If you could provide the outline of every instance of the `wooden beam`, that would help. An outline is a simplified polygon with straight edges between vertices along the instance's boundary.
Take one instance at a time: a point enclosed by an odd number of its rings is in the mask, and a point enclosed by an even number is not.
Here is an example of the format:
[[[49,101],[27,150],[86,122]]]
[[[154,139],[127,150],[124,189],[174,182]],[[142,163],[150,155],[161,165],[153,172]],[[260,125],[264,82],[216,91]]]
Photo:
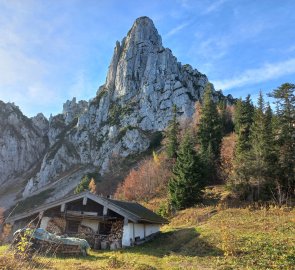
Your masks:
[[[88,200],[87,196],[84,196],[83,199],[83,205],[87,205],[87,198]]]
[[[128,225],[128,218],[125,217],[124,220],[124,225]]]
[[[65,212],[65,208],[66,204],[64,203],[65,204],[61,204],[61,209],[60,210],[61,212]]]
[[[43,218],[44,212],[45,211],[41,211],[41,213],[40,211],[38,216],[39,220],[41,220]]]
[[[103,214],[105,217],[108,213],[108,208],[109,207],[105,206],[103,208]]]

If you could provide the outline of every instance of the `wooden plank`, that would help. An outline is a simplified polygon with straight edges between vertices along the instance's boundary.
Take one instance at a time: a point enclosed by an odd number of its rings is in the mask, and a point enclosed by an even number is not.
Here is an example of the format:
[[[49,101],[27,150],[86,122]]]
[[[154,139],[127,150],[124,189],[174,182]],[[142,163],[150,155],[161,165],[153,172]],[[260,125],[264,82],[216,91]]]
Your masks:
[[[67,214],[71,215],[84,216],[98,216],[98,212],[94,212],[82,211],[77,211],[69,210],[68,209]]]
[[[62,204],[61,205],[61,212],[65,212],[65,208],[66,204],[64,203]]]
[[[86,195],[83,197],[83,205],[87,205],[87,199],[88,199]]]

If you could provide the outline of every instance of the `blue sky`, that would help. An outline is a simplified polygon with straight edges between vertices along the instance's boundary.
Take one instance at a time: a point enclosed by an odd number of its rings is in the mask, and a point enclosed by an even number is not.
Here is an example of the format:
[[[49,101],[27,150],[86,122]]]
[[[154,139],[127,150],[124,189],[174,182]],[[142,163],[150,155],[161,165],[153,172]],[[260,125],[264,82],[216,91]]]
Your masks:
[[[110,62],[116,40],[121,40],[131,27],[135,19],[140,16],[149,16],[154,22],[161,36],[165,47],[169,47],[177,58],[184,64],[188,63],[206,75],[214,84],[216,89],[222,88],[225,94],[230,93],[236,97],[245,97],[249,92],[255,100],[260,89],[266,93],[285,82],[295,83],[295,0],[261,0],[257,1],[245,0],[151,0],[147,1],[93,0],[0,0],[0,100],[14,102],[29,117],[41,112],[47,116],[61,112],[63,103],[74,96],[78,99],[89,99],[94,97],[99,86],[104,83],[108,66]]]

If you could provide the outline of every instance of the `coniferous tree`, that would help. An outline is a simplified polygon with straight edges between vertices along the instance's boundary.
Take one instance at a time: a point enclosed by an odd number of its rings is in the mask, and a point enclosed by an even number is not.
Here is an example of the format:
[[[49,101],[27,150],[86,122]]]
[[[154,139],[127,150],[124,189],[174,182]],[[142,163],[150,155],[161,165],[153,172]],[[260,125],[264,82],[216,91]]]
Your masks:
[[[234,116],[234,129],[236,134],[238,134],[240,129],[241,118],[242,112],[241,114],[243,104],[243,100],[241,98],[239,99],[238,99],[235,105]]]
[[[274,147],[272,133],[272,117],[271,108],[268,106],[266,110],[262,93],[260,92],[258,100],[258,104],[254,111],[253,122],[250,132],[250,137],[251,149],[249,155],[249,160],[248,165],[250,170],[249,175],[251,178],[251,183],[252,187],[257,186],[257,198],[260,198],[260,191],[262,186],[266,185],[269,179],[269,174],[271,158],[272,148]]]
[[[275,183],[279,182],[280,176],[280,167],[278,164],[278,146],[276,142],[274,130],[275,129],[276,117],[273,113],[271,108],[269,104],[268,104],[265,111],[265,121],[264,126],[265,130],[264,134],[265,138],[265,145],[264,152],[265,160],[266,184],[267,192],[271,194],[269,197],[273,198],[273,192],[271,191],[275,189]]]
[[[279,153],[280,179],[277,183],[277,188],[280,202],[282,202],[287,196],[294,195],[295,191],[295,123],[295,98],[294,94],[295,88],[295,84],[286,83],[271,92],[270,96],[276,100],[276,105],[277,123],[276,134]]]
[[[253,117],[254,105],[253,107],[249,94],[245,101],[238,100],[234,118],[235,125],[235,129],[237,134],[237,141],[235,149],[235,155],[233,164],[233,173],[231,179],[234,186],[238,186],[244,189],[249,189],[250,175],[251,170],[250,157],[251,144],[250,139],[250,132],[251,126],[253,122]]]
[[[237,154],[243,154],[248,151],[249,151],[251,147],[250,138],[250,131],[253,120],[254,107],[251,100],[250,95],[246,96],[246,100],[242,102],[241,106],[238,111],[238,115],[236,116],[237,132],[238,137],[237,148]]]
[[[173,105],[173,117],[167,129],[167,133],[166,138],[167,136],[166,150],[167,156],[172,159],[177,157],[178,145],[179,147],[178,138],[177,138],[179,131],[179,124],[177,120],[177,109],[176,105]]]
[[[222,135],[222,128],[220,118],[218,113],[217,106],[214,102],[212,98],[213,90],[213,84],[208,83],[205,88],[204,98],[202,106],[202,112],[200,120],[199,128],[198,133],[198,137],[200,145],[200,149],[201,153],[206,153],[211,144],[211,149],[214,159],[218,159],[220,154],[220,150]]]
[[[204,98],[203,101],[200,119],[198,131],[198,140],[200,147],[200,153],[206,168],[206,177],[210,183],[217,179],[217,165],[219,160],[222,136],[222,127],[220,117],[218,113],[217,106],[214,102],[212,97],[213,91],[213,84],[208,83],[205,88]]]
[[[90,179],[88,175],[85,175],[81,180],[79,184],[77,186],[74,192],[74,194],[77,194],[85,191],[89,189],[89,187]]]
[[[196,152],[190,134],[186,133],[180,145],[175,165],[173,169],[173,175],[169,182],[169,193],[172,206],[176,209],[181,209],[192,206],[201,200],[202,194],[202,190],[204,186],[203,175],[202,171],[203,167],[200,158]]]

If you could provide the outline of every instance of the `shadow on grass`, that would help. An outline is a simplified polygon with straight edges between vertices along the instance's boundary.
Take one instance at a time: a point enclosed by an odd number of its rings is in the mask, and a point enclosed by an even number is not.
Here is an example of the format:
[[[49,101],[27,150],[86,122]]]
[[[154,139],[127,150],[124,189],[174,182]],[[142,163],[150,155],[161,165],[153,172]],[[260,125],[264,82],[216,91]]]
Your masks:
[[[179,255],[193,257],[219,256],[223,256],[223,252],[218,248],[209,244],[209,243],[199,238],[200,234],[196,232],[195,228],[188,228],[184,229],[179,229],[174,231],[162,233],[154,238],[155,239],[142,245],[134,247],[127,248],[119,251],[123,253],[150,255],[161,258],[168,255]]]

